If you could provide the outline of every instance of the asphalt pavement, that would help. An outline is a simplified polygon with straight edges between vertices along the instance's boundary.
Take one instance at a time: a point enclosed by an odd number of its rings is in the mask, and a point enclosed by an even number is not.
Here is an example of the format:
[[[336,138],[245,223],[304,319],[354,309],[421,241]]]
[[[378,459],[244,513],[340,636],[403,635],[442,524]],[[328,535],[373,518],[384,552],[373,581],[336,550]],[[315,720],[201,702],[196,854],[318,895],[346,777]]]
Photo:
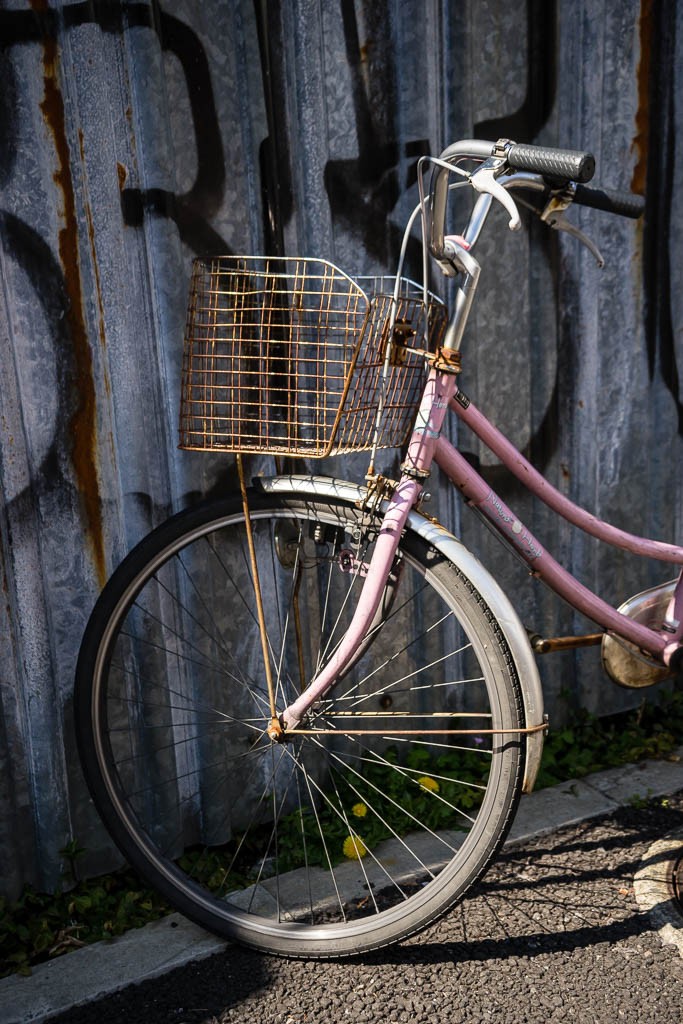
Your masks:
[[[569,1021],[596,1024],[683,1024],[683,913],[668,888],[673,865],[683,854],[683,763],[650,762],[560,786],[525,798],[510,843],[471,896],[443,920],[409,942],[358,959],[326,962],[281,960],[222,943],[174,917],[110,943],[82,950],[36,970],[33,978],[0,981],[0,1023],[49,1020],[54,1024],[337,1024],[344,1022],[462,1024],[496,1021],[511,1024],[552,1024]],[[157,959],[146,962],[145,943],[155,941]],[[96,980],[98,956],[107,969],[105,982]],[[105,988],[103,997],[92,999],[92,984]]]

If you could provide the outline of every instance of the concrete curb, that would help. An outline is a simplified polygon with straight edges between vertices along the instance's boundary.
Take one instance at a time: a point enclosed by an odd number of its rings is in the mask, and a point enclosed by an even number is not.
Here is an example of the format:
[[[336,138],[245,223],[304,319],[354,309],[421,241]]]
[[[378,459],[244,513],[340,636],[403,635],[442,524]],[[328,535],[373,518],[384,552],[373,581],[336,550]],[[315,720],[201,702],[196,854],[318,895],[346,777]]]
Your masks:
[[[631,803],[669,795],[683,788],[683,746],[673,753],[671,761],[648,761],[637,764],[631,764],[597,773],[580,780],[573,780],[524,796],[506,844],[516,844],[614,811]]]
[[[107,942],[96,943],[34,968],[31,977],[12,976],[0,981],[0,1024],[39,1024],[73,1007],[90,1002],[134,984],[162,975],[176,967],[204,959],[226,948],[227,944],[176,913],[161,920]],[[507,843],[516,846],[536,837],[610,813],[631,802],[669,795],[683,788],[682,747],[677,752],[678,762],[651,761],[610,770],[544,790],[523,797]],[[645,910],[659,908],[660,917],[665,911],[665,902],[655,895]],[[658,852],[646,861],[650,866],[662,858]],[[667,921],[654,925],[661,932]],[[679,924],[672,926],[683,937]]]

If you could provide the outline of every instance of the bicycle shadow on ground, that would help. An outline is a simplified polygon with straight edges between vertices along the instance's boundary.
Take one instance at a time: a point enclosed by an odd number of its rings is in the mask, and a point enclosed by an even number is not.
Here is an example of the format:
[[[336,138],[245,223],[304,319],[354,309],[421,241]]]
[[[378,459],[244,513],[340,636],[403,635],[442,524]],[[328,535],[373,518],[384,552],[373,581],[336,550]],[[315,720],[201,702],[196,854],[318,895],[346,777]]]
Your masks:
[[[503,853],[467,897],[440,922],[413,939],[363,958],[365,963],[390,964],[412,963],[437,964],[506,960],[587,950],[604,944],[613,945],[651,932],[654,926],[648,914],[638,909],[632,884],[637,870],[657,867],[667,855],[647,853],[652,842],[683,824],[683,803],[680,796],[670,804],[639,808],[624,808],[602,822],[589,822]]]

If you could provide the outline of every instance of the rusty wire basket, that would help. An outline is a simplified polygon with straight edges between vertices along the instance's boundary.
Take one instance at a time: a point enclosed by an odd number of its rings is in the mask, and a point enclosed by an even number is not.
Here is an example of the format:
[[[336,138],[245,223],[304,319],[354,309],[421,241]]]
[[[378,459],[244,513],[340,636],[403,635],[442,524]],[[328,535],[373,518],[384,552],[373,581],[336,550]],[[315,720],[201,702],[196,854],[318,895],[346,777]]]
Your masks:
[[[225,256],[194,260],[182,369],[180,448],[278,454],[315,457],[367,449],[402,445],[409,435],[425,376],[424,348],[428,343],[432,349],[441,342],[446,324],[445,306],[434,297],[425,311],[421,288],[402,278],[398,302],[393,301],[394,278],[364,278],[354,281],[326,260],[296,258]],[[391,343],[388,373],[384,374],[387,344]],[[376,415],[381,394],[381,416]]]

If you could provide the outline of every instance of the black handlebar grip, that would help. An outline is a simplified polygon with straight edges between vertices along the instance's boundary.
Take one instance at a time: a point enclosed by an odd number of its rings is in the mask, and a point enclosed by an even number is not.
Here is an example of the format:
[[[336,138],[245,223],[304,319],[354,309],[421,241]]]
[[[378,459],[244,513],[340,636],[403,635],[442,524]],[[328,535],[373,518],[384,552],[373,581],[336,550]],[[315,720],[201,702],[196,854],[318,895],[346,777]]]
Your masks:
[[[516,170],[537,173],[549,178],[578,182],[586,182],[591,180],[595,171],[595,160],[592,154],[586,152],[565,150],[522,144],[512,144],[507,151],[507,163]]]
[[[573,203],[636,219],[641,216],[645,208],[645,201],[644,197],[633,193],[587,185],[577,185]]]

